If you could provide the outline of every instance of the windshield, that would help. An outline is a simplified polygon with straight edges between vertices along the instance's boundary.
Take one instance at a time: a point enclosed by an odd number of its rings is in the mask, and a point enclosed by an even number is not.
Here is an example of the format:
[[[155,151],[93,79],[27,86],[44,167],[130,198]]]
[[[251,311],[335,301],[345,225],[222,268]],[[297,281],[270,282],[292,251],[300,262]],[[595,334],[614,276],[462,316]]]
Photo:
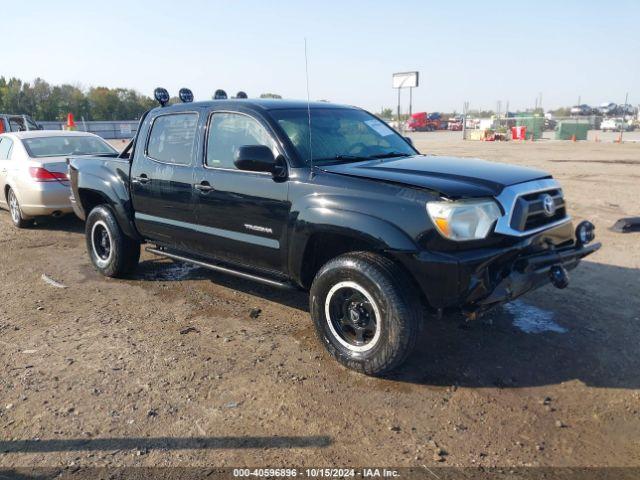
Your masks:
[[[373,116],[361,110],[340,108],[317,108],[311,110],[311,153],[309,147],[309,121],[307,109],[293,109],[275,110],[270,112],[288,136],[303,161],[308,164],[312,151],[314,164],[318,165],[390,157],[416,155],[416,151],[408,144],[406,140],[385,124]]]
[[[75,155],[90,155],[117,154],[117,151],[100,138],[89,136],[54,136],[50,137],[23,138],[23,142],[31,158]]]

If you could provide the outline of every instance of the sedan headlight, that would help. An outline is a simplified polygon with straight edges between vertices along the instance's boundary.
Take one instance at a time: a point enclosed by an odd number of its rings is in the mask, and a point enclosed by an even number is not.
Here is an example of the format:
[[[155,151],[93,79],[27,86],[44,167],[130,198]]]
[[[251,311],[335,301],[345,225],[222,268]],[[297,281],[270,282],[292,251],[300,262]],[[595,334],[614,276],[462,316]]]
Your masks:
[[[449,240],[460,241],[478,240],[486,238],[494,224],[500,216],[500,210],[497,204],[492,200],[483,199],[481,200],[437,201],[427,203],[427,210],[430,217],[440,234]]]

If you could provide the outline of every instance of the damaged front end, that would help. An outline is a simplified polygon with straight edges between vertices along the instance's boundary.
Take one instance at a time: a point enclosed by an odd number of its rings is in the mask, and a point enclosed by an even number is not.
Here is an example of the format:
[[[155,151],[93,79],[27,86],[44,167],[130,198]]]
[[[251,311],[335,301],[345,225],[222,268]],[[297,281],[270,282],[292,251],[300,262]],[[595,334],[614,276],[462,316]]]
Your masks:
[[[562,224],[530,236],[517,239],[512,244],[489,248],[482,248],[445,253],[422,252],[415,255],[401,257],[403,264],[409,269],[421,288],[430,306],[438,312],[460,310],[471,319],[497,306],[511,301],[528,292],[550,283],[558,288],[565,288],[569,282],[568,272],[575,268],[583,258],[598,250],[602,244],[592,242],[594,238],[593,227],[589,222],[582,222],[574,232],[571,221]]]
[[[463,313],[472,318],[496,306],[513,300],[526,293],[549,283],[561,290],[569,285],[569,271],[575,268],[581,259],[595,252],[601,247],[601,243],[591,243],[595,238],[593,225],[586,221],[578,225],[571,243],[556,245],[544,238],[551,232],[546,232],[540,237],[532,239],[531,245],[517,249],[493,260],[485,265],[480,265],[469,274],[469,289],[463,305]],[[563,229],[572,228],[569,222]]]

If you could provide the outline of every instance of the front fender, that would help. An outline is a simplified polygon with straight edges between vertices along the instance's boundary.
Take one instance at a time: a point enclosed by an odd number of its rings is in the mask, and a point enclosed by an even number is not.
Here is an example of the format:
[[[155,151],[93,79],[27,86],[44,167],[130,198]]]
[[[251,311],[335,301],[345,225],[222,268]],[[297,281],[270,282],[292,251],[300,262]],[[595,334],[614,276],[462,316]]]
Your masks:
[[[363,241],[373,246],[376,250],[385,251],[416,252],[418,247],[412,239],[395,225],[382,219],[363,213],[347,210],[319,207],[307,207],[298,214],[290,239],[289,258],[289,271],[298,281],[301,277],[303,259],[307,245],[312,236],[319,233],[340,235]]]

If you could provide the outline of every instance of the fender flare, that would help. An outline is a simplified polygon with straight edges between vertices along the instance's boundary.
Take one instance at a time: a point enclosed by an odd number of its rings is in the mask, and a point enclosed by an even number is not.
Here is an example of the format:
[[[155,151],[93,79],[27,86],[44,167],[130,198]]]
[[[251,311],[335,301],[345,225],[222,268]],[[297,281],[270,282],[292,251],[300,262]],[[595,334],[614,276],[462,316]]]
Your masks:
[[[132,212],[131,198],[127,184],[128,173],[100,168],[101,175],[91,172],[81,171],[76,171],[77,179],[73,184],[73,193],[76,203],[76,208],[79,208],[84,215],[85,220],[89,213],[86,205],[82,204],[82,192],[86,191],[95,193],[105,199],[105,203],[113,210],[117,221],[124,234],[132,238],[137,239],[141,238],[134,224]]]
[[[418,247],[412,239],[398,227],[387,221],[374,216],[354,211],[339,209],[331,209],[320,207],[309,207],[300,212],[292,228],[289,243],[288,268],[291,276],[296,282],[300,282],[303,268],[303,261],[308,242],[314,235],[319,233],[340,235],[367,242],[380,251],[389,251],[414,252],[418,251]]]

